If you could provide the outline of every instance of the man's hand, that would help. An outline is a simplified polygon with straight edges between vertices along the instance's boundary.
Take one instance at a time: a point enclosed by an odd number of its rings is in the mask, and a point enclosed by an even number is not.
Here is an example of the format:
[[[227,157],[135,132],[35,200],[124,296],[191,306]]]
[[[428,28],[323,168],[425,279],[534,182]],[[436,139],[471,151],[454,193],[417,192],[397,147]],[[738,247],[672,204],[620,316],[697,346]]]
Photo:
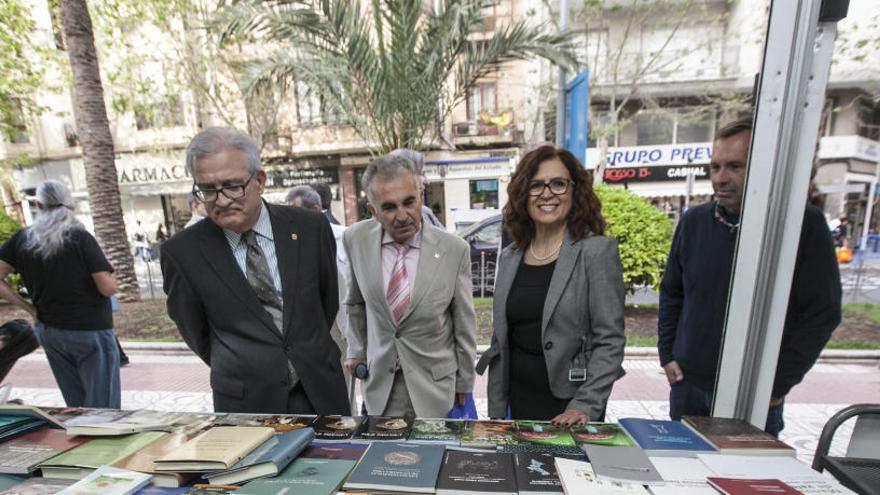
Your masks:
[[[344,365],[345,367],[354,378],[355,374],[355,369],[357,365],[362,363],[366,366],[366,360],[350,358],[345,360]]]
[[[682,381],[684,378],[683,372],[677,362],[673,360],[666,364],[663,368],[666,373],[667,379],[670,385]]]
[[[589,418],[583,411],[571,409],[567,409],[562,413],[558,415],[551,420],[551,423],[555,425],[569,426],[573,424],[585,424],[589,422]]]
[[[466,393],[456,393],[456,397],[455,399],[457,404],[461,406],[465,406],[467,401],[468,395],[470,394]]]

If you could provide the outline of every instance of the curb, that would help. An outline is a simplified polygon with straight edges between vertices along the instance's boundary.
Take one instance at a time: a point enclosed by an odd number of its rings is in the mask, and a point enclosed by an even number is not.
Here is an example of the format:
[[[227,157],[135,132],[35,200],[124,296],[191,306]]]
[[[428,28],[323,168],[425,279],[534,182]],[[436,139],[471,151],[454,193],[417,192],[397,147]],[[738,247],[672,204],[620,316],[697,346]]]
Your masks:
[[[822,351],[819,357],[819,362],[829,363],[838,362],[846,362],[854,364],[858,362],[873,364],[880,361],[880,350],[853,350],[827,349]],[[122,341],[125,352],[164,354],[174,355],[181,354],[193,354],[186,344],[181,342],[148,342]],[[657,349],[653,347],[625,347],[625,359],[644,360],[652,359],[656,360],[658,355]],[[490,347],[487,345],[477,345],[477,356],[481,355]]]

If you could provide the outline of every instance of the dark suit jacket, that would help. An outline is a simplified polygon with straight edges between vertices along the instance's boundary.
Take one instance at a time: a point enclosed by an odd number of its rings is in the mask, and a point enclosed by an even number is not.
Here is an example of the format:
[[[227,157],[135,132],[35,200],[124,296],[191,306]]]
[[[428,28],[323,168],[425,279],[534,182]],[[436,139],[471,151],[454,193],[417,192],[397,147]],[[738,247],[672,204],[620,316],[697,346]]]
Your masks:
[[[340,363],[340,351],[329,335],[338,307],[335,241],[329,224],[321,214],[284,206],[267,205],[272,225],[283,294],[283,329],[281,335],[276,329],[269,314],[264,310],[236,262],[222,229],[209,220],[200,222],[174,236],[163,245],[161,262],[169,316],[174,320],[188,346],[210,367],[215,412],[286,413],[288,393],[287,359],[293,363],[308,398],[319,414],[346,414],[350,412],[345,384]]]

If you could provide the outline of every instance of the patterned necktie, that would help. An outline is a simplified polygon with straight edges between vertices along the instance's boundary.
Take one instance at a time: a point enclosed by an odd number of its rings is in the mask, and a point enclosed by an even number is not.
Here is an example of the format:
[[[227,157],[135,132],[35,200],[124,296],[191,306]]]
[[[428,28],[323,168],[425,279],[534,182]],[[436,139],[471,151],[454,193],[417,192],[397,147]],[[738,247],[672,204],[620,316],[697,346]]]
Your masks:
[[[393,246],[397,252],[397,256],[395,262],[391,275],[386,293],[386,298],[393,315],[395,322],[399,323],[410,304],[411,300],[411,289],[409,284],[405,262],[406,256],[411,246],[407,245],[394,243]]]
[[[270,315],[279,331],[282,327],[282,300],[278,295],[265,256],[256,239],[256,234],[252,229],[243,234],[241,239],[246,245],[246,278],[263,307]]]

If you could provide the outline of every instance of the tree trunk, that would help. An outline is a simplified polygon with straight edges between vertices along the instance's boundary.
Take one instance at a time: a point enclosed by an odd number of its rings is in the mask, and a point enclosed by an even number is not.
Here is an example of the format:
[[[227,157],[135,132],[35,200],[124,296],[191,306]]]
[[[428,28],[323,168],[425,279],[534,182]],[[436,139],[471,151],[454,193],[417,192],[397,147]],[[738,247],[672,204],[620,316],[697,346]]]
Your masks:
[[[60,0],[65,40],[73,75],[73,95],[75,120],[83,158],[92,217],[97,238],[107,258],[113,266],[120,291],[119,298],[124,301],[139,300],[140,294],[134,268],[133,257],[129,244],[122,213],[114,155],[114,148],[106,111],[91,21],[85,0]]]

